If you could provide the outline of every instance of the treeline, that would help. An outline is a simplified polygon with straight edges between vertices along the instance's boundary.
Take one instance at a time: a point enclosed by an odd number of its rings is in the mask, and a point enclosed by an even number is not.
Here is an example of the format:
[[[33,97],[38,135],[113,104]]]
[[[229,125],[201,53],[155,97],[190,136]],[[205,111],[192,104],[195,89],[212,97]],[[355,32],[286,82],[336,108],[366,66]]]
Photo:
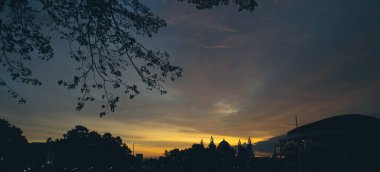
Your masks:
[[[163,171],[173,172],[208,171],[275,171],[276,167],[270,159],[265,159],[255,158],[252,149],[250,138],[247,145],[243,146],[239,143],[235,150],[228,142],[224,140],[215,146],[212,136],[207,149],[202,141],[198,144],[193,144],[191,148],[182,150],[176,149],[165,151],[164,155],[156,159],[151,159],[143,160],[142,157],[136,157],[132,155],[130,150],[120,137],[115,137],[110,133],[106,133],[102,135],[94,131],[89,131],[85,126],[77,126],[64,134],[62,138],[54,140],[50,138],[44,143],[28,143],[27,139],[22,135],[22,131],[5,120],[0,119],[0,172],[52,172],[77,171],[96,172],[113,171],[117,172],[140,171],[150,171],[154,172]]]
[[[26,138],[22,135],[22,131],[5,120],[0,119],[0,171],[4,172],[39,171],[125,171],[135,171],[137,163],[135,157],[131,155],[131,151],[126,144],[125,145],[120,137],[115,137],[108,133],[101,135],[94,131],[89,131],[85,126],[77,126],[63,135],[63,137],[55,140],[49,138],[46,143],[28,143]]]

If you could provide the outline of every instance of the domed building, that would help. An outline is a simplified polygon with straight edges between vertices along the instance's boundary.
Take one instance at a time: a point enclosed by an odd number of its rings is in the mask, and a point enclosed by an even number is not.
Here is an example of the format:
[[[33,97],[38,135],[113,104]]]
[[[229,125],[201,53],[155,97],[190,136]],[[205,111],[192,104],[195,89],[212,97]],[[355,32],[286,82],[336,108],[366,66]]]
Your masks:
[[[280,140],[280,144],[275,148],[274,157],[281,161],[283,171],[317,172],[322,171],[326,172],[361,171],[371,172],[380,171],[380,119],[374,117],[355,114],[350,115],[343,115],[331,117],[296,128],[288,132],[286,137]]]
[[[223,140],[218,144],[217,149],[218,150],[220,151],[223,150],[230,148],[231,148],[230,144],[226,141],[225,141],[224,137]]]
[[[240,139],[239,139],[237,147],[238,153],[237,151],[237,156],[241,158],[254,158],[255,156],[254,154],[252,142],[250,136],[248,139],[248,143],[244,143],[244,147],[241,143]]]
[[[224,139],[218,144],[217,149],[217,150],[223,158],[224,155],[224,157],[228,156],[229,157],[234,157],[236,153],[235,149],[232,148],[228,142]]]

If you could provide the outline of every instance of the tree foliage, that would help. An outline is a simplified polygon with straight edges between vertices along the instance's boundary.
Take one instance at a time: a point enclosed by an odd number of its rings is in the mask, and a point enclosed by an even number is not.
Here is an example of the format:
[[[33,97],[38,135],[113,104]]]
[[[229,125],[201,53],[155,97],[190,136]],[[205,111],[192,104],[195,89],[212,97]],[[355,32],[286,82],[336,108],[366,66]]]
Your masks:
[[[27,146],[27,142],[26,138],[22,135],[22,131],[18,128],[12,125],[7,121],[2,119],[0,119],[0,171],[21,171],[27,160],[25,154],[26,154]]]
[[[228,5],[231,3],[237,5],[239,9],[238,10],[240,11],[247,10],[251,12],[253,12],[255,8],[256,8],[258,4],[257,4],[256,0],[177,0],[180,1],[185,1],[191,4],[195,5],[196,8],[200,10],[209,9],[213,8],[214,7],[224,5]]]
[[[0,65],[7,70],[12,80],[15,81],[27,84],[37,85],[41,85],[41,81],[32,77],[32,70],[23,63],[36,58],[43,60],[50,60],[53,56],[53,50],[51,46],[49,37],[42,34],[40,26],[35,22],[35,15],[39,12],[28,5],[28,1],[24,0],[10,0],[8,1],[1,1],[0,6]],[[0,77],[0,87],[5,87],[12,96],[19,99],[19,103],[25,103],[25,100],[17,94],[18,93],[8,86],[3,77]],[[5,11],[4,7],[7,7]]]
[[[77,126],[63,135],[63,138],[50,142],[53,146],[55,154],[54,163],[57,170],[70,169],[75,169],[78,171],[86,171],[90,169],[98,171],[115,171],[128,171],[131,167],[133,158],[131,154],[131,151],[126,144],[125,145],[120,137],[114,137],[109,132],[102,135],[94,131],[89,131],[85,126]]]
[[[125,1],[107,0],[101,1],[97,0],[77,1],[54,1],[42,0],[44,8],[52,18],[56,26],[56,30],[61,34],[63,39],[68,40],[70,44],[70,56],[81,64],[77,69],[80,74],[74,77],[72,81],[64,81],[60,80],[58,83],[69,89],[79,88],[82,94],[78,99],[77,110],[81,110],[85,103],[94,99],[91,93],[91,89],[99,89],[103,91],[102,98],[108,102],[101,107],[106,110],[100,114],[102,117],[109,108],[113,112],[120,97],[113,95],[109,88],[119,89],[120,88],[132,98],[139,93],[137,86],[133,83],[128,82],[122,77],[129,67],[133,68],[149,90],[156,89],[162,94],[166,93],[162,86],[165,78],[169,76],[173,80],[181,76],[182,69],[176,66],[171,65],[168,58],[168,53],[164,52],[151,50],[143,46],[134,36],[139,35],[151,37],[152,35],[157,33],[158,29],[166,26],[165,21],[157,17],[145,6],[138,1]]]
[[[76,74],[71,81],[58,80],[58,84],[70,90],[77,89],[82,93],[78,96],[76,110],[81,110],[87,103],[95,100],[96,95],[100,93],[103,100],[102,109],[100,116],[104,116],[107,111],[114,111],[121,97],[113,91],[120,89],[132,99],[141,92],[136,83],[128,79],[134,71],[148,90],[156,90],[162,94],[166,93],[163,84],[167,78],[174,80],[182,76],[182,68],[171,64],[167,52],[153,50],[143,45],[138,39],[144,37],[151,37],[157,33],[159,29],[166,27],[166,22],[154,14],[148,7],[137,0],[66,0],[62,1],[48,0],[31,1],[27,0],[1,0],[0,5],[0,63],[7,71],[11,80],[32,85],[41,85],[41,81],[33,77],[31,68],[24,62],[37,59],[48,60],[54,57],[54,51],[51,45],[51,35],[44,35],[44,31],[52,32],[52,36],[56,36],[68,42],[70,48],[69,53],[71,58],[77,62]],[[185,0],[191,4],[195,4],[197,9],[208,9],[216,6],[234,3],[239,7],[239,11],[244,10],[253,11],[257,4],[254,0]],[[0,87],[6,88],[13,98],[17,98],[21,104],[26,101],[7,84],[5,76],[0,76]],[[38,15],[50,18],[44,23],[35,21]]]

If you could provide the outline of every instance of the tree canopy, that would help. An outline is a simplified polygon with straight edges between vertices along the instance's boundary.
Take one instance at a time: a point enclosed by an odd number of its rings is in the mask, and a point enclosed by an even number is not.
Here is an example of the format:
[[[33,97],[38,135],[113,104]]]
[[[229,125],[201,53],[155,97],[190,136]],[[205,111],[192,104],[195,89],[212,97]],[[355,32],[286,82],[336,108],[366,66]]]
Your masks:
[[[190,148],[165,151],[164,155],[157,159],[143,160],[143,155],[139,154],[135,156],[119,136],[114,136],[108,132],[101,134],[95,131],[91,131],[84,126],[78,125],[68,131],[60,138],[54,140],[49,137],[46,142],[38,142],[28,143],[19,128],[13,126],[3,119],[0,119],[0,170],[3,171],[105,171],[204,171],[251,171],[259,165],[254,163],[254,153],[248,146],[252,146],[250,142],[245,146],[241,146],[240,140],[236,151],[227,141],[223,140],[216,146],[211,136],[209,146],[205,146],[202,139],[199,144],[195,143]]]
[[[144,4],[136,0],[66,0],[62,1],[44,0],[35,1],[25,0],[2,0],[0,4],[0,63],[10,76],[0,76],[0,87],[6,88],[13,98],[17,98],[21,104],[27,101],[8,85],[9,80],[34,85],[42,85],[41,81],[33,76],[31,67],[25,62],[38,59],[47,61],[55,57],[55,52],[51,43],[52,36],[56,36],[60,39],[67,41],[70,47],[69,51],[70,57],[77,62],[76,74],[71,81],[58,80],[58,84],[70,90],[79,88],[80,94],[77,99],[76,110],[80,110],[88,103],[95,100],[94,93],[100,93],[104,103],[101,106],[100,116],[104,116],[107,111],[114,111],[121,97],[112,90],[120,89],[132,99],[141,92],[136,83],[128,80],[129,72],[134,70],[148,90],[156,90],[161,94],[167,93],[162,84],[169,78],[173,81],[182,76],[182,68],[174,65],[169,61],[169,55],[166,51],[153,50],[142,44],[139,38],[144,37],[151,37],[157,33],[159,29],[166,27],[165,20],[157,16]],[[254,0],[177,0],[191,4],[200,10],[208,9],[221,5],[227,5],[232,3],[238,6],[239,11],[246,10],[252,12],[258,4]],[[35,19],[41,15],[50,18],[46,23]],[[45,34],[46,29],[55,34]]]
[[[12,125],[7,121],[3,119],[0,119],[0,171],[21,171],[21,170],[25,164],[26,160],[26,156],[25,156],[27,148],[27,142],[26,138],[22,135],[22,131],[18,128]]]
[[[131,167],[133,158],[130,150],[120,137],[115,137],[110,133],[106,133],[101,135],[94,131],[89,131],[85,126],[77,126],[63,135],[63,138],[50,142],[53,146],[55,153],[54,163],[57,169],[62,169],[66,168],[71,169],[76,169],[79,171],[85,171],[90,168],[102,171],[106,171],[111,168],[115,171],[128,171]]]

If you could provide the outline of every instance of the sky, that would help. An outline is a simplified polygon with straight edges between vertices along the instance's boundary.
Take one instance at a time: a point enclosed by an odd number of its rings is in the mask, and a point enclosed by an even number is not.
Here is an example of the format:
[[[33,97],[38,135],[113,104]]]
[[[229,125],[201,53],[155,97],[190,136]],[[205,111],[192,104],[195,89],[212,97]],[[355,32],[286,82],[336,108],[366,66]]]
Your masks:
[[[100,106],[99,102],[87,105],[82,111],[75,111],[77,91],[70,91],[57,85],[59,79],[71,79],[75,72],[76,63],[68,56],[67,42],[53,40],[56,57],[48,62],[36,61],[31,62],[33,74],[43,82],[42,86],[29,86],[10,82],[9,84],[27,100],[26,104],[20,105],[7,94],[6,90],[0,88],[0,117],[22,129],[29,142],[44,142],[48,137],[61,138],[63,134],[76,125],[83,125],[100,133],[109,132],[116,136],[121,136],[124,142],[130,146],[135,141],[135,153],[143,153],[145,157],[156,157],[173,148],[187,148],[203,139],[207,145],[211,135],[217,143],[224,138],[234,146],[239,138],[245,143],[249,136],[256,142],[284,134],[295,127],[295,119],[297,115],[299,126],[331,116],[356,113],[380,117],[380,42],[380,12],[380,1],[374,0],[363,1],[347,0],[298,0],[286,1],[274,0],[258,1],[259,5],[254,12],[238,12],[237,6],[231,5],[200,11],[193,6],[186,3],[169,0],[143,1],[154,13],[168,22],[167,28],[163,28],[153,37],[140,40],[149,48],[168,51],[172,63],[183,68],[183,77],[173,82],[166,82],[165,87],[168,93],[164,95],[143,89],[140,95],[131,101],[124,94],[115,112],[99,119]],[[0,69],[1,77],[8,74]]]

